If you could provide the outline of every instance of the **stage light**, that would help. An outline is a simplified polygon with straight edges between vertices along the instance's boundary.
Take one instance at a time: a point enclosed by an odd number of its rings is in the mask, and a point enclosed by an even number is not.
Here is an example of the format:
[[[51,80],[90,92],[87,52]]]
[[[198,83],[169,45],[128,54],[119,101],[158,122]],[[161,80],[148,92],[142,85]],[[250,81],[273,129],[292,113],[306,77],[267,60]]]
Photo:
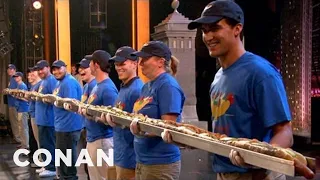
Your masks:
[[[39,1],[34,1],[33,3],[33,7],[36,9],[40,9],[42,6],[41,2]]]

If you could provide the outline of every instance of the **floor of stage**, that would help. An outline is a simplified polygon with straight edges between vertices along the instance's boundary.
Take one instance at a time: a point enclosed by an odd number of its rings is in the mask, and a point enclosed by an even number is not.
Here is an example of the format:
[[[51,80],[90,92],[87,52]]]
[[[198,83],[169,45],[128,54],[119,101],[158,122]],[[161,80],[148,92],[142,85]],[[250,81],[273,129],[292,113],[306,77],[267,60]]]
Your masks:
[[[180,179],[183,180],[215,180],[215,174],[211,172],[210,156],[207,152],[199,150],[182,150],[182,167]],[[35,172],[35,168],[27,167],[18,167],[14,164],[13,159],[13,154],[16,149],[16,144],[10,144],[10,139],[1,137],[0,140],[0,180],[21,180],[26,179],[35,180],[40,179]],[[317,168],[319,172],[320,168],[320,147],[303,147],[303,149],[295,149],[307,156],[313,157],[317,157]],[[83,168],[79,168],[78,174],[80,180],[85,180],[86,178]],[[305,179],[300,177],[288,177],[287,180],[300,179]],[[320,179],[320,173],[318,172],[316,179]],[[50,180],[54,178],[41,178],[46,180]]]

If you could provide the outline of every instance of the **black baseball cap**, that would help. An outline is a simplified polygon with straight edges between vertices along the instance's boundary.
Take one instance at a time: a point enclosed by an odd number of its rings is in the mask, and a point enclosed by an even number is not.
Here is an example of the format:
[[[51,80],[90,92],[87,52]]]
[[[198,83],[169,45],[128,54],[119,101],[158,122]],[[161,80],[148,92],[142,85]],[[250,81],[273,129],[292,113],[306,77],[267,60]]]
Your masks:
[[[80,68],[85,68],[83,69],[89,68],[90,64],[90,60],[85,58],[83,59],[77,64]]]
[[[34,70],[39,70],[44,68],[45,67],[49,67],[49,63],[45,60],[41,60],[39,61],[38,61],[34,68],[36,69]]]
[[[56,67],[59,68],[63,66],[66,67],[66,64],[61,60],[57,60],[53,62],[51,66],[52,68]]]
[[[242,10],[238,4],[231,0],[215,0],[217,1],[210,2],[204,9],[200,17],[197,19],[188,24],[188,29],[192,30],[197,28],[201,26],[201,24],[208,24],[215,23],[223,19],[224,18],[230,18],[235,20],[243,25],[244,25],[244,15]]]
[[[85,58],[91,61],[92,60],[101,64],[106,63],[108,63],[111,57],[111,55],[107,52],[103,50],[98,50],[94,51],[92,55],[86,55]]]
[[[23,73],[21,72],[17,72],[12,76],[15,77],[20,77],[18,76],[23,77]]]
[[[7,67],[7,69],[16,69],[16,66],[12,64],[9,64]]]
[[[167,61],[169,61],[170,60],[172,55],[171,52],[171,51],[167,45],[160,41],[150,41],[150,42],[145,44],[141,49],[142,50],[133,53],[130,55],[134,55],[139,57],[146,58],[154,56],[162,57],[163,58]]]
[[[113,56],[109,61],[119,62],[123,62],[127,60],[127,59],[131,60],[136,61],[138,60],[138,56],[132,55],[132,53],[136,52],[132,47],[126,46],[124,46],[120,48],[116,51],[114,58]]]

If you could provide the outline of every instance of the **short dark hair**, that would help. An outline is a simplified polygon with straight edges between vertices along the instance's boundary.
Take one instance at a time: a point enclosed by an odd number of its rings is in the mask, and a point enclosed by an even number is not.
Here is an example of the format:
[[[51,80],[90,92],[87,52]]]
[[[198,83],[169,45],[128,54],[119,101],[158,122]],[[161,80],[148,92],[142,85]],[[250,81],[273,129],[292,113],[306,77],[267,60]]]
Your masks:
[[[238,24],[239,24],[239,22],[231,18],[228,18],[226,17],[224,18],[227,24],[233,28],[234,27]],[[243,28],[240,34],[240,39],[243,40],[243,39],[244,33],[243,35],[244,30]]]
[[[93,63],[97,63],[100,67],[100,68],[103,72],[110,73],[111,69],[111,67],[110,63],[101,63],[101,62],[94,59],[92,59]]]

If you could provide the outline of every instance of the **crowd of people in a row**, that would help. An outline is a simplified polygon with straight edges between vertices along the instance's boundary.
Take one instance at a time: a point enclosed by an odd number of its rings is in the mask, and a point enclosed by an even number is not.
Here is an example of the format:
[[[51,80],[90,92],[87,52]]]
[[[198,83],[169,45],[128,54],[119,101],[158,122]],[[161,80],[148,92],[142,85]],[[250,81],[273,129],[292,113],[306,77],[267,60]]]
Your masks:
[[[204,42],[209,50],[210,56],[217,58],[221,66],[217,73],[210,89],[212,115],[214,132],[225,134],[231,137],[238,137],[253,138],[283,147],[289,147],[293,144],[290,122],[291,117],[284,86],[280,75],[276,68],[264,59],[245,50],[241,40],[244,21],[244,16],[240,7],[234,2],[230,0],[218,0],[210,3],[205,7],[201,17],[188,24],[189,29],[201,28]],[[104,114],[100,117],[91,117],[83,108],[76,113],[70,111],[70,104],[65,104],[61,107],[39,101],[29,102],[25,99],[15,99],[9,97],[10,118],[15,140],[21,143],[21,148],[28,148],[27,124],[28,112],[31,117],[33,131],[39,147],[49,150],[53,156],[55,147],[65,153],[67,149],[72,149],[73,157],[72,166],[68,167],[62,163],[58,169],[59,179],[77,179],[77,170],[74,166],[76,158],[78,144],[87,149],[94,166],[87,166],[90,179],[111,179],[112,169],[105,163],[101,166],[97,166],[97,149],[101,149],[107,153],[109,149],[114,148],[114,158],[116,179],[126,179],[147,180],[166,179],[175,180],[179,179],[181,167],[181,158],[179,146],[173,142],[169,131],[164,131],[161,138],[150,133],[141,132],[137,121],[132,121],[130,128],[121,128],[115,124],[109,114]],[[168,46],[160,41],[150,41],[137,51],[130,47],[126,46],[119,48],[112,58],[107,51],[97,50],[91,55],[87,55],[79,63],[79,73],[84,84],[83,90],[78,80],[67,72],[65,63],[59,59],[50,64],[45,60],[38,61],[35,66],[29,69],[28,80],[32,85],[31,91],[36,91],[43,94],[53,94],[63,98],[73,98],[92,105],[114,106],[128,112],[140,113],[152,118],[180,122],[185,99],[184,93],[174,76],[177,72],[178,60],[173,56]],[[284,175],[248,166],[236,151],[231,151],[228,158],[213,154],[213,171],[217,173],[219,179],[285,179]],[[11,77],[9,88],[28,89],[22,80],[23,74],[15,71],[15,65],[8,65],[8,73]],[[49,165],[36,170],[41,177],[57,175],[53,157]],[[122,83],[119,91],[109,77],[110,69],[113,64]],[[148,79],[148,83],[143,83],[137,75],[137,64],[141,65],[141,71]],[[18,121],[13,120],[17,113]]]
[[[43,94],[53,94],[63,98],[73,98],[92,105],[115,106],[127,112],[139,112],[154,118],[178,121],[181,119],[181,114],[185,98],[182,90],[173,75],[176,71],[177,61],[171,54],[170,49],[163,43],[159,41],[151,41],[138,52],[131,47],[125,46],[118,49],[114,57],[104,50],[97,50],[91,55],[87,55],[78,63],[81,80],[86,82],[82,90],[80,83],[71,75],[67,72],[66,65],[62,60],[56,60],[50,66],[47,61],[41,60],[33,67],[29,68],[28,81],[32,86],[30,91],[36,91]],[[9,97],[9,104],[14,104],[10,108],[10,113],[14,114],[13,108],[18,111],[18,127],[13,127],[15,140],[22,143],[18,148],[29,148],[28,139],[28,113],[31,117],[32,128],[39,147],[46,149],[54,156],[54,149],[59,149],[65,154],[67,149],[72,149],[72,167],[68,167],[63,163],[57,168],[60,178],[77,178],[77,170],[74,165],[77,158],[77,144],[82,144],[82,148],[86,148],[93,163],[93,167],[87,166],[90,179],[98,179],[110,177],[112,172],[105,162],[102,166],[97,166],[97,149],[101,149],[107,153],[110,148],[114,148],[114,159],[117,179],[131,179],[135,177],[135,169],[139,169],[143,179],[149,179],[156,174],[160,179],[163,174],[156,171],[161,170],[154,167],[148,171],[155,172],[149,174],[141,173],[152,165],[163,165],[169,175],[177,179],[180,171],[180,152],[177,146],[165,143],[162,139],[151,134],[146,134],[144,138],[138,129],[137,122],[132,124],[131,129],[134,134],[138,135],[134,142],[134,136],[128,128],[124,129],[117,127],[108,114],[104,114],[100,117],[90,117],[84,109],[76,113],[70,111],[70,105],[66,104],[62,107],[38,101],[30,102],[26,99],[16,99]],[[28,90],[26,85],[22,80],[24,75],[20,72],[15,72],[15,66],[11,64],[8,67],[8,74],[12,76],[9,88]],[[56,169],[53,156],[52,160],[48,166],[36,170],[40,177],[56,176]],[[109,77],[110,69],[113,64],[122,83],[119,91]],[[143,74],[153,82],[144,86],[144,85],[137,75],[137,68],[139,57],[141,58],[140,63]],[[139,159],[138,163],[136,168],[136,158]],[[43,161],[47,157],[43,156]]]

